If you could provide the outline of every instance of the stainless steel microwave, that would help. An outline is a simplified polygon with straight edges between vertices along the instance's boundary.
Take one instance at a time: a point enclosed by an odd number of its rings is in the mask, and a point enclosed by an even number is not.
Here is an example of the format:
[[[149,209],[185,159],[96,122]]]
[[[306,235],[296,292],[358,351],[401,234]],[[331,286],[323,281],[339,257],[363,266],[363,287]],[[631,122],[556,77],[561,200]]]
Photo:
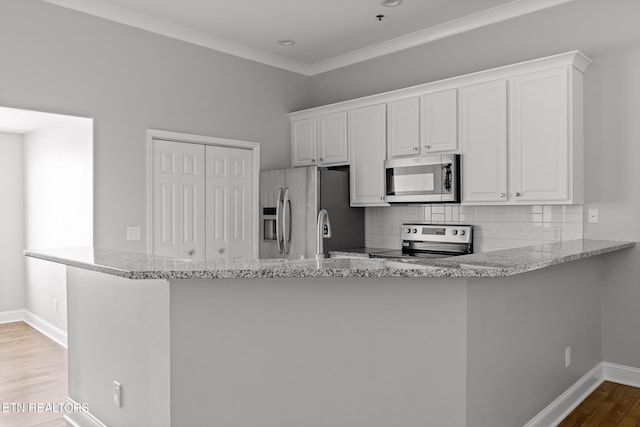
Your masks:
[[[434,203],[441,202],[456,203],[460,201],[460,162],[458,153],[448,155],[394,159],[385,161],[386,189],[385,201],[391,203]]]

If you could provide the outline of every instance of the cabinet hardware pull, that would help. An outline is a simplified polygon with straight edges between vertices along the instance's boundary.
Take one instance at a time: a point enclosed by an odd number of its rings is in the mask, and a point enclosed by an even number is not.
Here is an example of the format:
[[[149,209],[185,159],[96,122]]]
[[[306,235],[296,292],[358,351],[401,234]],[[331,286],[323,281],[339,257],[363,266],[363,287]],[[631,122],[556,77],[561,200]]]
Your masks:
[[[189,251],[188,254],[188,255],[193,256],[195,253],[195,249],[194,251],[193,249]]]
[[[219,253],[223,254],[225,251],[225,249],[224,248],[220,248],[219,251]]]
[[[418,147],[413,147],[413,151],[418,151]]]
[[[520,192],[516,192],[515,191],[514,196],[517,197],[521,196],[521,193]]]
[[[324,161],[324,157],[323,159],[322,157],[318,160],[323,161]]]
[[[311,159],[312,163],[315,163],[316,161],[316,159]]]
[[[425,149],[430,150],[431,149],[431,145],[425,145]]]
[[[507,195],[506,194],[501,192],[500,194],[499,192],[499,197],[502,198],[503,198]]]

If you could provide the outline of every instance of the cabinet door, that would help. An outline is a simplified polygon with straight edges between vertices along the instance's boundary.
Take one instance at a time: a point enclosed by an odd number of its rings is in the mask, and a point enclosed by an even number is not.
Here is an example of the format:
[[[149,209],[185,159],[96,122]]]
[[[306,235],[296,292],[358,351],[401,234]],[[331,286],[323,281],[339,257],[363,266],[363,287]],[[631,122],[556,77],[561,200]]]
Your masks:
[[[348,111],[348,133],[351,159],[350,168],[350,194],[352,206],[378,206],[387,205],[384,201],[384,167],[386,140],[386,105],[382,104]]]
[[[454,151],[458,149],[457,120],[457,93],[456,89],[449,90],[421,96],[421,136],[420,140],[421,150],[423,154],[428,154],[433,152]]]
[[[462,184],[462,202],[484,202],[507,201],[507,106],[506,79],[459,88],[461,156],[462,164],[461,176]]]
[[[307,119],[293,121],[291,125],[292,149],[292,167],[314,165],[316,164],[317,136],[317,122],[315,118]]]
[[[388,103],[388,133],[387,150],[388,158],[419,155],[420,133],[420,105],[418,96]]]
[[[326,115],[318,117],[318,163],[323,166],[338,165],[348,164],[347,122],[347,111]]]
[[[565,200],[569,199],[569,179],[570,175],[568,113],[568,69],[557,69],[519,76],[509,80],[510,105],[510,189],[512,201],[519,202]]]

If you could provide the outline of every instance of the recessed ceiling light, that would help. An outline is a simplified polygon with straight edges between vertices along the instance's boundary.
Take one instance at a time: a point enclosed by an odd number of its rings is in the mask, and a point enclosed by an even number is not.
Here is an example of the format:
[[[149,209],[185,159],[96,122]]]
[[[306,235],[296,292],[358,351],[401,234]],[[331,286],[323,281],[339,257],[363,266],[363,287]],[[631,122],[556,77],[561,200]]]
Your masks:
[[[277,43],[283,46],[292,46],[296,43],[294,40],[286,39],[282,39],[284,40],[279,40]]]
[[[401,3],[402,5],[402,0],[382,0],[381,3],[382,6],[388,7],[392,7],[399,6]]]

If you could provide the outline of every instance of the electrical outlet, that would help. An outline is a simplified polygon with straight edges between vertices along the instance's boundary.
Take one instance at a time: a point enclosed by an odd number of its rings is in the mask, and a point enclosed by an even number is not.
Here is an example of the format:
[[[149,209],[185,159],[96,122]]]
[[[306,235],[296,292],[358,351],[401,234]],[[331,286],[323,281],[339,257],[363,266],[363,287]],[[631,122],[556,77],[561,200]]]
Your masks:
[[[53,308],[54,312],[58,312],[59,311],[58,300],[57,298],[54,298],[53,303]]]
[[[126,228],[127,240],[130,241],[137,241],[141,240],[141,227],[139,226],[129,226]]]
[[[599,210],[596,208],[589,208],[588,211],[588,223],[598,223],[599,221]]]
[[[117,407],[121,408],[122,406],[122,387],[120,383],[114,380],[113,385],[113,404]]]
[[[565,350],[565,368],[569,367],[571,364],[571,347],[567,347]]]

